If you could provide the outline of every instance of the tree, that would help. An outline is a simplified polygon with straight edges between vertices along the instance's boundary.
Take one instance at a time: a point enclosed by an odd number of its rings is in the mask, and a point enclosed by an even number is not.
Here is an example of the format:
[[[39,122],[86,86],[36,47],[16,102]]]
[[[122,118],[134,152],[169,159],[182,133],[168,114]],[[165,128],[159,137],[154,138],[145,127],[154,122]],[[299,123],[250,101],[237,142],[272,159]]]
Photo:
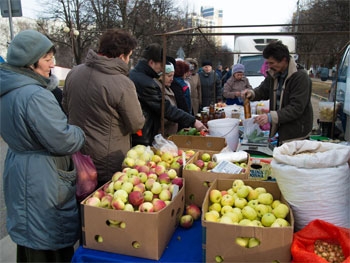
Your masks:
[[[337,64],[338,54],[339,52],[349,39],[350,26],[349,11],[349,0],[319,0],[317,1],[307,1],[302,7],[297,22],[297,16],[294,17],[293,24],[300,23],[297,27],[299,33],[314,32],[334,32],[331,34],[311,34],[299,35],[297,38],[297,52],[299,55],[299,61],[302,61],[308,68],[312,65],[321,65],[330,68]],[[328,21],[324,21],[326,17]]]

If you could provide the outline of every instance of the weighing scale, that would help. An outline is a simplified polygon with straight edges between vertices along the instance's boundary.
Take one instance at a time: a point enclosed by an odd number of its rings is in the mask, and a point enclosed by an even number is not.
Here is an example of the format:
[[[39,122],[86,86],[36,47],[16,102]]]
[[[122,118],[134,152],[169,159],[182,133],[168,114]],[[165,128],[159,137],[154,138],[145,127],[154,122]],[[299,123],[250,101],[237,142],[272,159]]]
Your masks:
[[[238,147],[238,150],[236,151],[245,151],[249,153],[251,155],[263,155],[272,156],[273,154],[273,149],[276,146],[269,142],[263,143],[254,143],[244,142],[242,141]]]

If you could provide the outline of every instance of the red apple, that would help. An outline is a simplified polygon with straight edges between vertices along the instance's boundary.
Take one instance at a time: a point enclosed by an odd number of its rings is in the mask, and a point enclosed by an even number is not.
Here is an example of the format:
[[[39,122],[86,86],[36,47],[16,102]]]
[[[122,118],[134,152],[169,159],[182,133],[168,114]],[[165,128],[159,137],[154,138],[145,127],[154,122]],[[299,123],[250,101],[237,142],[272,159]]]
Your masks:
[[[93,196],[93,197],[88,198],[85,203],[86,205],[98,207],[100,206],[100,202],[101,202],[99,198]]]
[[[160,199],[155,199],[151,202],[153,203],[154,211],[155,212],[157,212],[161,210],[165,207],[166,207],[166,205],[165,201],[164,201]]]
[[[137,207],[144,202],[144,196],[142,192],[138,191],[131,191],[133,192],[129,193],[128,198],[129,203],[132,204],[132,205]]]
[[[180,219],[180,226],[187,229],[192,227],[194,221],[192,216],[190,215],[183,215]]]
[[[195,162],[195,163],[200,169],[204,169],[203,168],[205,165],[204,161],[200,159],[197,159]]]
[[[100,189],[96,190],[93,194],[93,196],[99,198],[101,200],[104,195],[105,195],[105,191],[103,189]]]
[[[178,185],[179,187],[179,189],[181,189],[183,185],[183,179],[181,177],[177,177],[173,179],[171,183],[174,184]]]
[[[161,184],[162,183],[169,184],[170,182],[170,178],[168,174],[168,173],[165,172],[160,174],[159,173],[158,180]]]
[[[114,198],[111,203],[112,208],[116,210],[124,210],[125,206],[125,203],[119,198]]]
[[[198,206],[194,204],[189,204],[191,205],[187,205],[185,209],[185,213],[192,216],[193,220],[196,220],[200,218],[201,212],[201,211]]]
[[[146,190],[145,184],[144,183],[140,183],[138,184],[133,187],[133,191],[138,191],[142,193]]]
[[[142,203],[139,207],[139,211],[142,212],[154,212],[154,207],[152,203],[150,202],[146,202]]]

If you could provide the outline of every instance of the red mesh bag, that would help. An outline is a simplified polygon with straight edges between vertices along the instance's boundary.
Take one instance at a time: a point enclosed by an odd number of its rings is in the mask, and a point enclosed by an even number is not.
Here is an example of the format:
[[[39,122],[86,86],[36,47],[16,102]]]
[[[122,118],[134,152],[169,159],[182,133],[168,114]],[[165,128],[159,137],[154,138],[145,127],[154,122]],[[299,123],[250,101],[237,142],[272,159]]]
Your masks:
[[[314,253],[315,243],[316,240],[320,240],[329,242],[333,242],[339,244],[342,248],[345,259],[342,263],[350,263],[350,229],[346,228],[338,227],[332,224],[322,220],[317,219],[312,221],[302,229],[294,234],[291,249],[292,258],[293,258],[292,262],[295,263],[300,262],[327,263],[328,261]]]

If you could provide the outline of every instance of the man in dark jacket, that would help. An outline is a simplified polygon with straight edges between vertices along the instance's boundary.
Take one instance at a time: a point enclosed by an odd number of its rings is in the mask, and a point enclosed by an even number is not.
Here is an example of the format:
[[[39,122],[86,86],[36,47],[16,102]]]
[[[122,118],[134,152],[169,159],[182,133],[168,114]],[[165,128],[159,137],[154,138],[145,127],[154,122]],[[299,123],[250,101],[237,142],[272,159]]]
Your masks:
[[[134,146],[138,144],[147,145],[152,145],[155,136],[160,132],[161,122],[162,98],[162,92],[160,87],[154,79],[158,78],[163,69],[162,59],[163,55],[162,49],[159,44],[153,43],[148,46],[143,50],[141,58],[138,62],[134,69],[130,71],[129,77],[135,83],[139,101],[141,105],[143,113],[146,119],[144,127],[142,129],[142,134],[138,133],[132,136],[132,145]],[[165,99],[164,110],[164,117],[169,120],[175,122],[180,123],[185,127],[196,127],[198,130],[205,129],[205,126],[192,115],[178,108]]]
[[[270,113],[260,115],[255,118],[255,122],[261,126],[270,123],[270,135],[271,137],[278,133],[279,145],[288,141],[307,138],[312,130],[313,122],[313,111],[311,101],[312,83],[306,71],[300,66],[295,63],[294,59],[290,56],[288,48],[280,41],[275,41],[266,46],[263,52],[263,56],[267,61],[269,67],[268,74],[264,81],[255,89],[246,91],[246,96],[252,100],[256,101],[263,100],[270,100]]]

